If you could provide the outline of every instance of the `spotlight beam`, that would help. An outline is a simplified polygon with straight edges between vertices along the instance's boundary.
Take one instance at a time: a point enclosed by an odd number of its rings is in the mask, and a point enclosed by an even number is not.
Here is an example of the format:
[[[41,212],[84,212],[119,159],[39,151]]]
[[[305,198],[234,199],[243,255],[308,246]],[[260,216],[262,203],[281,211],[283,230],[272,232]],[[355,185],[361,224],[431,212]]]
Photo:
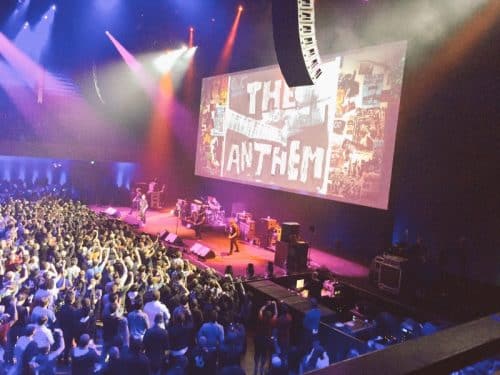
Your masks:
[[[23,51],[35,61],[40,62],[43,54],[50,42],[55,15],[55,10],[51,8],[45,12],[45,13],[38,23],[32,27],[26,22],[13,41],[17,47]]]
[[[185,100],[189,103],[193,103],[194,99],[195,72],[196,74],[194,59],[190,60],[184,84],[184,96]],[[190,27],[189,32],[189,39],[188,44],[190,51],[193,50],[193,54],[195,53],[194,46],[194,33],[195,31],[193,27]]]
[[[162,164],[167,160],[171,160],[171,147],[170,143],[172,142],[171,131],[172,124],[171,122],[175,99],[173,84],[170,74],[167,73],[163,75],[156,92],[150,126],[147,144],[148,144],[147,151],[144,155],[144,165],[150,168],[150,172],[161,170]]]
[[[30,0],[25,0],[17,5],[15,9],[9,17],[2,30],[8,35],[10,35],[14,33],[21,27],[30,4]]]
[[[38,94],[38,88],[41,83],[41,79],[43,76],[43,83],[45,87],[49,86],[49,87],[62,90],[64,89],[60,83],[51,75],[46,72],[41,66],[36,63],[20,50],[2,33],[0,33],[0,52],[9,64],[17,70],[31,89]]]
[[[33,100],[33,96],[29,97],[21,92],[17,98],[13,97],[16,105],[29,106],[29,110],[25,109],[21,112],[23,115],[33,113],[40,115],[32,116],[27,120],[38,130],[43,131],[44,136],[61,136],[61,134],[68,138],[72,136],[76,139],[81,139],[99,134],[102,139],[112,138],[118,142],[120,135],[116,134],[111,123],[95,112],[82,97],[67,88],[65,83],[44,69],[14,45],[4,34],[0,32],[0,53],[6,61],[18,74],[19,79],[35,93],[38,103]],[[71,122],[57,115],[63,107],[68,115],[74,115]],[[40,95],[40,87],[48,94],[43,99]],[[45,121],[39,122],[45,126],[39,129],[38,123],[41,119],[42,114]],[[40,98],[44,102],[41,106]]]
[[[408,89],[407,99],[405,101],[405,110],[401,112],[407,116],[433,93],[438,88],[461,62],[465,60],[472,49],[481,39],[497,22],[500,17],[500,2],[494,0],[490,0],[477,14],[461,27],[459,31],[452,36],[448,40],[430,60],[428,64],[409,77],[407,81]]]
[[[194,28],[192,27],[190,27],[189,32],[189,38],[188,47],[190,48],[194,46]]]
[[[153,62],[156,68],[160,73],[165,74],[171,71],[181,57],[188,52],[188,47],[184,46],[176,50],[173,50],[166,53],[162,54],[156,58],[155,58]]]
[[[233,50],[242,13],[243,12],[243,8],[240,4],[234,21],[229,34],[227,38],[222,52],[219,59],[215,72],[217,74],[222,74],[226,72],[229,66],[229,65]]]
[[[148,95],[152,98],[154,97],[154,86],[153,81],[147,73],[141,63],[107,30],[105,33],[117,50],[127,65],[136,76],[141,86]]]
[[[9,66],[5,63],[0,61],[0,86],[8,96],[19,112],[27,122],[37,125],[37,123],[32,120],[39,117],[38,106],[31,105],[27,105],[27,103],[33,102],[33,97],[31,92],[25,85],[25,83],[18,78],[16,72]]]

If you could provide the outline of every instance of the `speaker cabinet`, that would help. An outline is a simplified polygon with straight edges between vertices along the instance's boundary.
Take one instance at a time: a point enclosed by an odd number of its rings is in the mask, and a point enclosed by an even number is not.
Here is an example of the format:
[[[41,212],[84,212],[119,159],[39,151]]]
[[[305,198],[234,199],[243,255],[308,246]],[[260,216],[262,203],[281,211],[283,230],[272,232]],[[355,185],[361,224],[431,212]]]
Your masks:
[[[292,244],[283,241],[279,241],[276,246],[276,249],[274,261],[275,265],[281,268],[285,268],[288,273],[295,273],[307,271],[307,254],[309,245],[305,242],[301,241]]]
[[[278,241],[276,245],[276,249],[275,253],[274,262],[275,266],[282,268],[286,268],[288,255],[288,242]]]
[[[301,241],[289,245],[288,261],[287,265],[287,269],[288,273],[294,273],[303,272],[307,270],[307,256],[309,245],[305,241]]]
[[[195,243],[190,249],[191,253],[196,255],[200,258],[204,260],[206,259],[210,259],[215,258],[215,253],[209,248],[199,243]]]
[[[294,242],[290,240],[291,236],[295,236],[295,240],[297,240],[299,236],[300,230],[300,224],[296,222],[283,222],[281,226],[282,230],[281,231],[281,241],[288,242]]]
[[[184,245],[183,241],[182,240],[179,236],[174,233],[170,232],[167,231],[169,230],[166,230],[159,235],[159,239],[170,245],[180,246]]]
[[[273,34],[276,53],[281,71],[289,87],[305,86],[314,84],[322,73],[320,58],[317,46],[315,29],[314,0],[272,0],[272,9]]]
[[[259,241],[261,247],[265,248],[269,248],[271,244],[272,240],[272,235],[273,235],[272,231],[277,225],[277,220],[272,218],[266,217],[268,218],[263,218],[259,219],[256,223],[255,230],[255,234]]]

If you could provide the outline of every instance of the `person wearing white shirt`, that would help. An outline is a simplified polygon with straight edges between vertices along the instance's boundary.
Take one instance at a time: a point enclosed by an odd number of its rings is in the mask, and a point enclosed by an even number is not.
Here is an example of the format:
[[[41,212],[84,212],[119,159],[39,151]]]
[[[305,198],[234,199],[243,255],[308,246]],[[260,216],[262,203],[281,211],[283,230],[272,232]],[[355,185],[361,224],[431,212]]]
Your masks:
[[[48,319],[46,315],[41,315],[38,319],[34,334],[33,339],[36,343],[39,349],[49,347],[53,345],[55,341],[53,335],[51,331],[47,326]]]
[[[160,292],[156,289],[153,293],[153,300],[145,304],[143,309],[144,313],[148,316],[149,322],[154,322],[156,314],[162,314],[164,319],[165,325],[168,325],[170,318],[170,313],[168,309],[164,304],[160,302]]]

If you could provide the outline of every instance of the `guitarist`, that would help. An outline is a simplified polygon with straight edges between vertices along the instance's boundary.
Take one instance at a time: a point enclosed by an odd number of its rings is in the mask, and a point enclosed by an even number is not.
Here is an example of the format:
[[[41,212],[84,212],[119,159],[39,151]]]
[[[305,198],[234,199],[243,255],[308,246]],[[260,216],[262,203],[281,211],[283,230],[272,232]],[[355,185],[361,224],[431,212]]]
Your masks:
[[[229,255],[232,255],[233,251],[233,247],[237,253],[238,252],[239,252],[238,242],[237,242],[240,232],[239,227],[236,222],[235,219],[230,219],[229,226],[229,234],[228,238],[230,239],[230,248]]]

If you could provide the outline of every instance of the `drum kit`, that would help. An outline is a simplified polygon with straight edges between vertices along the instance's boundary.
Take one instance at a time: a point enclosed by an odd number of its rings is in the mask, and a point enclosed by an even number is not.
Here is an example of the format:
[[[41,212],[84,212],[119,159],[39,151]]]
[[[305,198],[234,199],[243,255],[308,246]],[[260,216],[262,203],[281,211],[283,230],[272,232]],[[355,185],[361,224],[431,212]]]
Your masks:
[[[181,219],[183,224],[186,223],[191,223],[197,220],[201,210],[204,210],[206,217],[206,224],[214,226],[221,226],[225,225],[225,212],[214,197],[209,197],[206,199],[195,199],[191,200],[185,199],[177,199],[175,211],[175,215]]]

